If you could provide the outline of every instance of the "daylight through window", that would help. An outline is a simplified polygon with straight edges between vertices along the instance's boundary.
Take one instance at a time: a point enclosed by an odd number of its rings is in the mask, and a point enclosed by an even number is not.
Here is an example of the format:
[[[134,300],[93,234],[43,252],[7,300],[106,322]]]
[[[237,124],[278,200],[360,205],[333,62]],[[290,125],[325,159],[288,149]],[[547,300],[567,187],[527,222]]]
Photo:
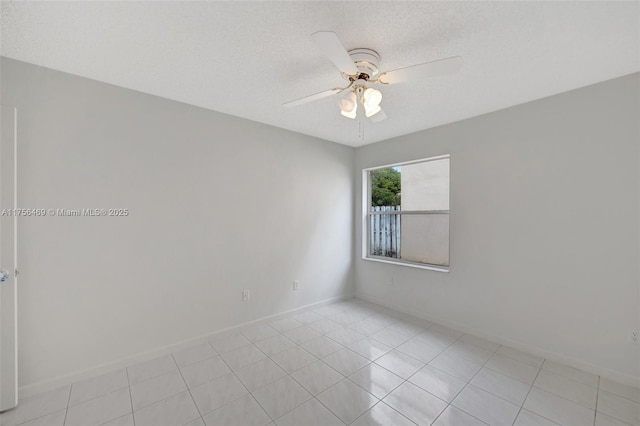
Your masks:
[[[448,155],[380,168],[365,170],[367,231],[366,250],[367,258],[384,260],[407,264],[444,266],[449,267],[449,171],[450,159]]]

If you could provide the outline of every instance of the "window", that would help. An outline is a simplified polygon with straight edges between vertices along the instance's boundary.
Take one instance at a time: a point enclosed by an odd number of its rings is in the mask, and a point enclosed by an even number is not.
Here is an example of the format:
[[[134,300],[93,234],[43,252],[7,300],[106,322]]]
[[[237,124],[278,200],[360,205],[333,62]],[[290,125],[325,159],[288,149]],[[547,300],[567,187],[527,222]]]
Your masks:
[[[367,230],[363,234],[363,258],[439,270],[447,271],[449,264],[449,174],[450,159],[449,155],[363,170],[365,221],[363,225]]]

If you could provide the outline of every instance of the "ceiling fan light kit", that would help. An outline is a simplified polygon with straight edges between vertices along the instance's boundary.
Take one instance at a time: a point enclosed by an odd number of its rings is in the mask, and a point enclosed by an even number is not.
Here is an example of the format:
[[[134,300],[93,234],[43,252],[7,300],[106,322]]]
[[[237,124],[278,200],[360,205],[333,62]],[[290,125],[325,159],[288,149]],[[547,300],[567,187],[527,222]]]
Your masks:
[[[366,113],[366,117],[368,118],[378,113],[381,109],[380,104],[382,100],[382,94],[378,89],[368,88],[364,90],[362,98],[362,102]]]
[[[353,119],[355,119],[357,114],[357,98],[355,92],[351,92],[344,97],[340,99],[339,104],[340,109],[343,116]]]
[[[353,119],[357,118],[358,102],[362,104],[365,112],[365,116],[369,118],[381,111],[380,104],[382,100],[382,93],[378,90],[358,85],[351,90],[347,95],[339,100],[339,106],[342,115],[348,118]]]
[[[341,98],[338,103],[342,116],[352,119],[357,118],[358,103],[362,104],[366,117],[373,122],[378,122],[383,120],[387,117],[380,105],[382,101],[382,93],[378,90],[369,86],[376,84],[389,85],[434,76],[452,74],[458,71],[462,65],[462,59],[457,56],[402,68],[382,73],[379,72],[380,55],[374,50],[366,48],[358,48],[347,51],[335,32],[325,31],[319,31],[310,36],[322,53],[330,59],[349,83],[346,87],[339,87],[285,103],[284,107],[293,107],[347,91],[347,95]]]

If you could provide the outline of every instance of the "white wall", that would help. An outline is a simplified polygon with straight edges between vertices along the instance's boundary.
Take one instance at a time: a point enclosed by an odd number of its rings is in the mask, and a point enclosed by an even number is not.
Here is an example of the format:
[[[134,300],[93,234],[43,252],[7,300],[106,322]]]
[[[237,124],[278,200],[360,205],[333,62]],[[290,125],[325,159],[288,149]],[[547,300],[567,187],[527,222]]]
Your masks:
[[[249,121],[3,58],[2,63],[2,103],[19,107],[19,205],[25,208],[129,208],[130,217],[75,218],[23,218],[19,225],[19,278],[20,387],[29,389],[67,375],[183,341],[250,320],[352,292],[353,220],[353,149]],[[251,289],[250,303],[241,302],[241,289]],[[292,280],[300,279],[300,291],[292,292]]]
[[[636,74],[445,126],[358,148],[356,152],[356,207],[361,203],[361,169],[451,153],[451,272],[443,273],[361,260],[361,208],[356,208],[356,254],[355,267],[356,295],[490,337],[621,380],[640,379],[640,346],[627,342],[628,329],[640,329],[639,212],[639,74]]]

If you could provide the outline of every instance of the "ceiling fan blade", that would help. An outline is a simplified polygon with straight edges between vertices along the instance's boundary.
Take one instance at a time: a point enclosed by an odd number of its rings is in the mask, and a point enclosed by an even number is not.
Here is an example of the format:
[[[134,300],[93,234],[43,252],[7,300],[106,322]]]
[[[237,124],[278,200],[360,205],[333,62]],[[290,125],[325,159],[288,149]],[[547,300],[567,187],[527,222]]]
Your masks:
[[[382,108],[378,113],[370,117],[369,120],[374,123],[376,123],[382,121],[388,117]]]
[[[463,61],[460,56],[456,56],[448,58],[420,64],[385,72],[378,77],[378,81],[384,84],[394,84],[424,78],[452,74],[456,72],[462,67]]]
[[[294,107],[320,99],[339,93],[343,89],[339,88],[336,88],[328,90],[308,96],[295,100],[285,103],[281,106],[286,107]]]
[[[353,61],[342,43],[336,33],[328,31],[321,31],[311,34],[313,40],[323,54],[328,57],[341,72],[350,75],[354,75],[358,73],[358,71]]]

